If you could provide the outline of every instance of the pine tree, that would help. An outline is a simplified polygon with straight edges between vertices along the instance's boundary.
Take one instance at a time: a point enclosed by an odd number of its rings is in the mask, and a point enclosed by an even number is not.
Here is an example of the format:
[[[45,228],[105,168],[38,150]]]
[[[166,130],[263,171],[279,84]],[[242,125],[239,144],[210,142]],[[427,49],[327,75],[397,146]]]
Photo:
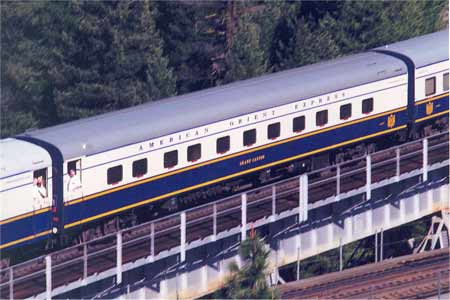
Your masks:
[[[232,36],[231,41],[231,46],[225,57],[225,72],[224,77],[219,83],[224,83],[251,78],[261,75],[266,72],[265,52],[260,44],[261,31],[258,25],[253,22],[251,16],[245,12],[239,17],[235,31]]]
[[[300,2],[290,2],[279,4],[282,13],[274,30],[268,60],[270,70],[274,72],[291,68],[296,65],[294,64],[293,57],[296,42],[295,40],[298,14],[301,6]]]
[[[268,287],[265,273],[268,266],[267,260],[269,256],[269,251],[265,249],[265,245],[259,237],[253,232],[248,239],[242,242],[239,251],[239,256],[240,255],[244,265],[241,269],[234,263],[230,264],[230,269],[231,275],[228,283],[226,287],[217,298],[236,299],[278,299],[278,290]]]
[[[332,35],[328,30],[334,21],[328,14],[324,18],[319,21],[319,25],[316,30],[312,30],[308,24],[304,19],[299,19],[296,35],[296,44],[293,56],[293,59],[296,65],[299,66],[316,63],[324,60],[328,60],[336,57],[340,55],[340,51]]]
[[[5,3],[6,10],[2,11],[2,38],[17,35],[12,39],[7,51],[2,51],[2,77],[8,79],[3,83],[21,103],[20,107],[24,113],[31,113],[39,128],[79,118],[126,107],[172,95],[175,93],[175,79],[163,54],[163,43],[156,29],[154,18],[155,10],[153,3],[149,1],[103,2],[74,1],[72,2],[31,2]]]

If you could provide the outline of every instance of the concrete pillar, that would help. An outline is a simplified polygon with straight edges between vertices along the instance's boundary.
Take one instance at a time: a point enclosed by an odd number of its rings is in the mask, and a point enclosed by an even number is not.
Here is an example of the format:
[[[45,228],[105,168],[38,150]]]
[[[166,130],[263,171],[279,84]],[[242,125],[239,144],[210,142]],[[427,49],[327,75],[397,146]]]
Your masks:
[[[116,256],[117,254],[116,261],[116,283],[118,284],[122,283],[122,232],[120,231],[118,231],[116,235],[117,240],[116,245]]]
[[[52,266],[51,255],[47,255],[45,258],[46,272],[46,299],[49,300],[52,298]]]
[[[311,243],[312,249],[317,249],[317,230],[318,229],[314,228],[312,229],[311,230]]]
[[[428,140],[429,139],[425,138],[423,140],[423,168],[422,166],[423,172],[423,180],[424,182],[428,180]]]
[[[342,238],[340,238],[339,241],[339,271],[342,271],[343,269],[343,251]]]
[[[334,247],[334,232],[333,223],[329,223],[331,224],[325,225],[327,226],[328,240],[328,245],[331,245],[329,246]]]
[[[404,223],[406,218],[406,214],[405,199],[400,199],[399,202],[399,212],[401,223]]]
[[[366,157],[366,198],[367,200],[371,199],[371,157],[372,156],[368,155]]]
[[[390,204],[386,204],[385,206],[384,204],[384,223],[387,228],[390,228],[391,221],[390,212],[391,206]]]
[[[308,175],[306,174],[302,174],[299,178],[299,223],[306,221],[308,218]]]
[[[366,219],[366,232],[369,232],[370,234],[374,231],[372,230],[373,226],[373,215],[374,211],[372,208],[366,211],[368,212],[365,213]]]
[[[348,217],[344,219],[344,223],[345,237],[347,241],[352,241],[353,239],[353,218],[352,216],[348,216]]]
[[[380,262],[383,261],[383,257],[384,243],[384,236],[383,238],[384,233],[383,228],[381,228],[380,233],[380,258],[379,260]]]
[[[182,212],[180,215],[180,262],[184,262],[186,259],[186,212]]]
[[[242,241],[246,240],[247,222],[247,195],[248,194],[245,193],[241,194],[241,241]]]
[[[205,293],[208,289],[208,266],[206,263],[202,268],[202,289]]]

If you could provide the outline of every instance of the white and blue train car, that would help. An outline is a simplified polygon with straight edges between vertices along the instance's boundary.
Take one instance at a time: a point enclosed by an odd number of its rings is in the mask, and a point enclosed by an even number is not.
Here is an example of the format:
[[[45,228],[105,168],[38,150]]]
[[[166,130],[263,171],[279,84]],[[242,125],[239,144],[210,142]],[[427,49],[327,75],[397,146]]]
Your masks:
[[[448,31],[442,31],[359,54],[176,97],[24,134],[1,143],[18,143],[4,154],[2,174],[2,203],[1,236],[0,249],[6,249],[30,241],[77,228],[135,209],[159,203],[178,196],[294,162],[310,162],[312,157],[361,143],[368,145],[392,135],[401,136],[403,132],[413,139],[418,129],[433,126],[434,120],[445,118],[448,125]],[[32,211],[30,186],[33,171],[47,169],[46,177],[52,206]],[[67,192],[68,169],[76,169],[82,185],[81,193],[74,195]],[[33,166],[34,158],[43,160],[40,165]],[[11,178],[27,173],[15,183]],[[21,163],[12,167],[17,159]]]

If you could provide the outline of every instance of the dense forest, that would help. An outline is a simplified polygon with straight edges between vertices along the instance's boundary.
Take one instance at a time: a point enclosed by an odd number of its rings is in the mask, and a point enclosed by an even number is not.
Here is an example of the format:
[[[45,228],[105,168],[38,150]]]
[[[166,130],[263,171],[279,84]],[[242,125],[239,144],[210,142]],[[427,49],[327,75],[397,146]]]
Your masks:
[[[1,136],[6,137],[34,128],[44,127],[189,92],[333,58],[435,31],[448,26],[448,1],[310,1],[113,1],[1,1]]]

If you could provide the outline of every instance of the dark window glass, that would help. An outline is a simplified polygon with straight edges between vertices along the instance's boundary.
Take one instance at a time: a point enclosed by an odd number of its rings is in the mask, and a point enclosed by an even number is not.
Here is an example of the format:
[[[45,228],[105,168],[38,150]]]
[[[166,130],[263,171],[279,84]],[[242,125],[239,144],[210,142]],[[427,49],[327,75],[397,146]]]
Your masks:
[[[443,76],[443,89],[444,91],[448,91],[449,89],[449,73],[445,73]]]
[[[369,99],[364,99],[362,102],[362,112],[363,114],[367,114],[373,111],[373,98],[367,98]]]
[[[216,149],[218,154],[222,154],[230,150],[230,138],[229,136],[225,136],[218,139],[217,138],[216,145]]]
[[[426,79],[425,84],[425,92],[426,96],[433,95],[436,91],[436,81],[435,77],[430,78]]]
[[[340,118],[341,120],[345,120],[350,118],[352,113],[352,109],[351,104],[346,104],[341,106],[340,107]]]
[[[193,162],[199,160],[201,157],[201,144],[197,144],[189,146],[187,151],[188,153],[188,160],[189,162]]]
[[[116,184],[123,180],[123,169],[121,165],[107,169],[107,183],[111,185],[112,184]]]
[[[316,125],[319,126],[323,126],[328,123],[328,112],[327,110],[323,110],[316,113]]]
[[[268,127],[268,139],[275,139],[279,137],[280,135],[280,123],[273,123],[275,124],[270,124]]]
[[[135,177],[141,177],[147,173],[147,159],[145,158],[143,159],[137,160],[133,162],[132,167],[132,176]]]
[[[164,168],[171,168],[177,165],[178,163],[178,151],[176,150],[172,151],[171,151],[164,154]]]
[[[243,145],[246,146],[250,146],[256,143],[256,129],[252,129],[244,132],[243,137]]]
[[[296,132],[300,132],[304,130],[305,128],[305,118],[304,116],[300,116],[293,119],[293,131]]]

